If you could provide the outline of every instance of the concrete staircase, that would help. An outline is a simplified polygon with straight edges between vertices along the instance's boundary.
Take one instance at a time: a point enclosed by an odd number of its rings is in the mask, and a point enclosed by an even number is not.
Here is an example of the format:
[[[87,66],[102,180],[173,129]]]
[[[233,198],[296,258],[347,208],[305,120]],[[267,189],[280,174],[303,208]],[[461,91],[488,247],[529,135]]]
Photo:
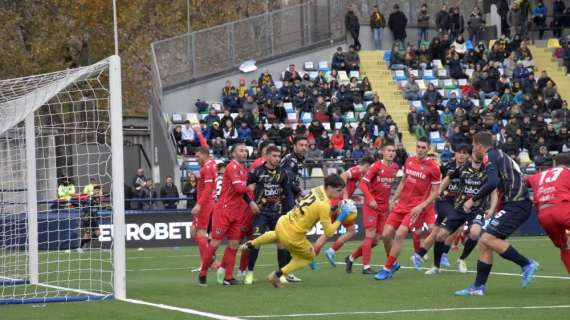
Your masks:
[[[415,136],[409,133],[407,123],[407,114],[409,110],[409,103],[403,96],[402,92],[399,90],[397,82],[393,78],[388,66],[383,60],[383,51],[359,51],[360,59],[361,75],[369,78],[372,88],[379,96],[382,103],[386,106],[388,114],[392,116],[393,120],[397,123],[399,129],[403,136],[403,143],[407,151],[414,153],[416,140]]]
[[[557,60],[553,56],[553,49],[545,48],[541,48],[534,46],[528,46],[531,50],[535,64],[535,79],[539,77],[541,71],[545,70],[553,81],[555,82],[558,92],[563,100],[570,101],[570,89],[570,77],[566,77],[565,67],[559,65]]]

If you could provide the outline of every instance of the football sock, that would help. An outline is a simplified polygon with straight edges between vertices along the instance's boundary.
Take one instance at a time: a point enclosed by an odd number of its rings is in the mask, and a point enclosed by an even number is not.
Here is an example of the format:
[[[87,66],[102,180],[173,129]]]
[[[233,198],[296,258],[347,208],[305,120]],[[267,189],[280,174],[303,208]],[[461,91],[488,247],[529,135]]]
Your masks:
[[[451,245],[445,244],[445,243],[444,241],[442,248],[442,255],[444,254],[448,254],[451,248]]]
[[[488,264],[478,260],[477,265],[477,272],[476,279],[474,285],[474,286],[478,286],[485,285],[486,283],[492,267],[492,264]]]
[[[256,262],[259,254],[259,249],[251,249],[249,250],[248,263],[248,269],[249,271],[253,271]]]
[[[514,247],[510,245],[507,250],[503,253],[501,255],[503,258],[513,262],[520,266],[521,268],[527,266],[530,262],[527,258],[521,255]]]
[[[476,246],[476,245],[478,241],[477,240],[473,240],[470,238],[468,238],[465,242],[464,247],[462,253],[460,257],[461,260],[465,260],[470,254]]]
[[[79,248],[83,248],[84,246],[84,245],[88,244],[91,240],[90,238],[86,239],[87,238],[82,238],[80,244]]]
[[[414,251],[418,254],[416,255],[420,255],[418,256],[423,257],[427,252],[427,250],[425,248],[421,247],[417,250]]]
[[[361,243],[352,253],[349,257],[353,259],[350,261],[353,261],[358,258],[362,256],[363,252],[362,248],[364,243]]]
[[[419,249],[420,251],[421,241],[421,235],[416,233],[413,233],[413,237],[412,235],[413,240],[413,244],[414,252],[418,252]],[[425,253],[422,255],[421,256],[425,255]]]
[[[372,248],[373,238],[367,237],[366,236],[362,243],[362,249],[363,263],[364,265],[368,265],[370,264]]]
[[[226,263],[225,266],[225,280],[228,280],[233,279],[233,272],[237,251],[237,249],[229,248],[231,247],[226,247],[224,254],[224,259]]]
[[[434,245],[434,266],[438,268],[440,268],[441,259],[443,252],[443,247],[445,246],[443,241],[436,241]]]
[[[280,268],[277,272],[276,270],[276,275],[279,279],[282,275],[283,277],[283,273]]]
[[[292,256],[290,255],[289,251],[286,251],[286,262],[288,263],[292,260]]]
[[[321,250],[322,246],[318,245],[314,245],[314,247],[313,248],[316,256],[319,255],[319,254]]]
[[[393,266],[395,263],[397,259],[396,257],[390,255],[387,260],[384,266],[384,268],[390,270]]]
[[[279,268],[283,268],[288,263],[287,259],[288,251],[285,249],[277,249],[277,256],[278,264]]]
[[[196,236],[195,240],[198,246],[200,256],[202,260],[204,259],[204,255],[208,246],[208,241],[207,237],[201,236]]]
[[[570,249],[561,249],[560,255],[563,262],[569,274],[570,274]]]
[[[201,271],[200,272],[200,276],[206,276],[210,265],[217,248],[212,246],[207,245],[206,249],[204,252],[204,257],[202,261]]]
[[[246,271],[248,267],[249,263],[249,254],[250,254],[249,250],[244,250],[246,251],[241,251],[240,257],[240,261],[239,270],[242,271]]]
[[[336,252],[341,249],[344,244],[344,242],[339,239],[337,239],[333,244],[331,248],[334,252]]]

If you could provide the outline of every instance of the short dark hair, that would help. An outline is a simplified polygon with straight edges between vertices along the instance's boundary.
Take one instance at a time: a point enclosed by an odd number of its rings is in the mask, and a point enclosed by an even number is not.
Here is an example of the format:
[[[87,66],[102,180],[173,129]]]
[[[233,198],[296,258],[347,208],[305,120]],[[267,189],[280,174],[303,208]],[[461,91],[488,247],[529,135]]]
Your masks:
[[[307,142],[308,138],[302,135],[298,135],[296,136],[295,136],[293,140],[293,144],[296,145],[299,141],[306,140]]]
[[[462,143],[455,146],[454,151],[457,152],[464,152],[468,154],[472,153],[471,152],[471,146],[467,144],[463,143]]]
[[[366,156],[364,157],[359,161],[360,165],[364,165],[367,164],[371,165],[375,162],[374,158],[373,158],[369,156]]]
[[[231,147],[230,154],[233,154],[237,148],[241,146],[246,146],[244,145],[246,144],[240,142],[236,143]]]
[[[416,140],[419,142],[423,142],[427,144],[429,147],[430,143],[430,142],[428,138],[424,136],[420,137]]]
[[[202,146],[195,148],[195,153],[200,153],[204,155],[209,155],[209,149],[206,147]]]
[[[493,146],[493,138],[492,134],[486,131],[481,131],[473,135],[473,144],[480,144],[485,147],[489,147]]]
[[[274,152],[276,152],[280,153],[280,150],[277,146],[273,145],[269,145],[266,150],[265,154],[268,155]]]
[[[555,165],[559,166],[560,165],[566,166],[570,166],[570,152],[564,152],[566,153],[561,153],[557,154],[554,158]]]
[[[260,152],[265,148],[273,144],[272,142],[268,140],[264,140],[264,142],[263,140],[259,146],[259,150]]]
[[[386,147],[387,146],[394,146],[395,148],[396,144],[395,146],[395,141],[393,139],[387,138],[386,140],[385,138],[382,144],[382,148]]]
[[[326,176],[324,180],[324,182],[325,188],[329,187],[336,188],[343,188],[347,185],[346,184],[339,174],[331,174],[327,176]]]

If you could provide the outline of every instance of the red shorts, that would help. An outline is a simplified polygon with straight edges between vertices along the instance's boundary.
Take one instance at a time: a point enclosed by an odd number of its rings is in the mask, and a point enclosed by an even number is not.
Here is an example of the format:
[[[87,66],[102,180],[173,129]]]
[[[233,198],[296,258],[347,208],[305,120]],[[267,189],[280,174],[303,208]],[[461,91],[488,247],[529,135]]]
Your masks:
[[[243,214],[235,210],[228,208],[223,208],[217,207],[214,212],[212,216],[212,228],[211,235],[212,239],[219,240],[223,240],[225,237],[229,240],[239,240],[242,238],[242,234],[241,229],[243,221]]]
[[[372,208],[367,205],[363,205],[363,225],[366,230],[371,229],[375,229],[377,234],[382,234],[384,227],[388,210],[388,206],[379,207],[375,209]]]
[[[243,210],[242,212],[243,214],[240,228],[241,234],[241,238],[250,238],[253,234],[253,214],[250,208],[248,207],[248,208]]]
[[[562,204],[554,205],[550,207],[540,210],[538,217],[540,223],[556,247],[561,248],[567,248],[568,237],[565,231],[570,228],[570,203],[564,203]]]
[[[356,220],[352,220],[354,221],[346,222],[340,224],[346,228],[348,228],[355,225],[356,224]],[[337,214],[335,214],[331,216],[331,221],[332,223],[336,222],[337,216]]]
[[[420,227],[424,225],[424,223],[428,225],[428,226],[436,224],[435,223],[436,219],[436,215],[435,208],[434,204],[430,204],[420,215],[421,216],[417,219],[420,221]]]
[[[215,205],[214,203],[209,203],[205,205],[204,205],[198,213],[198,214],[194,215],[193,219],[193,223],[196,229],[207,230],[209,224],[210,218],[213,212]]]
[[[414,228],[418,228],[421,227],[421,215],[416,219],[414,223],[412,223],[410,211],[416,206],[402,205],[398,204],[392,211],[388,217],[385,224],[389,225],[396,229],[401,225],[407,226],[410,230]]]

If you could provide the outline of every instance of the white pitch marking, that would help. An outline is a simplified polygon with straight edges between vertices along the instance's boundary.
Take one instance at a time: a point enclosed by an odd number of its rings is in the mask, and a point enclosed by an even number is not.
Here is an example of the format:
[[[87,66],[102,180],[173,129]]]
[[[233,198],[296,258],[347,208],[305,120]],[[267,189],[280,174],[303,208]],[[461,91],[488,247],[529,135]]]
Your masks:
[[[163,304],[147,302],[142,300],[132,299],[126,298],[128,299],[119,300],[126,302],[136,304],[149,306],[153,307],[167,310],[180,312],[193,315],[214,319],[223,320],[241,320],[243,319],[238,317],[232,316],[226,316],[192,309],[179,307]]]

